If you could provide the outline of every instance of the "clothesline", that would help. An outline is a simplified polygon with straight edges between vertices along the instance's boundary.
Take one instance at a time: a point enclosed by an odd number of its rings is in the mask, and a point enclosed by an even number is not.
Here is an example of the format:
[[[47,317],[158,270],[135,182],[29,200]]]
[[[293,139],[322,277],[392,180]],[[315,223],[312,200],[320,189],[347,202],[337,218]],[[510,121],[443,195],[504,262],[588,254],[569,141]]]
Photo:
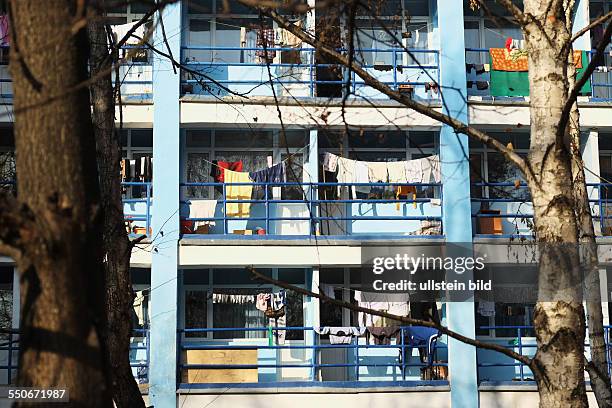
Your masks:
[[[297,152],[292,153],[286,158],[282,160],[278,163],[277,164],[283,163],[291,159],[297,155],[305,150],[308,146],[304,146],[296,151]],[[200,159],[212,165],[213,166],[217,167],[222,170],[226,169],[222,167],[212,161],[205,159]]]

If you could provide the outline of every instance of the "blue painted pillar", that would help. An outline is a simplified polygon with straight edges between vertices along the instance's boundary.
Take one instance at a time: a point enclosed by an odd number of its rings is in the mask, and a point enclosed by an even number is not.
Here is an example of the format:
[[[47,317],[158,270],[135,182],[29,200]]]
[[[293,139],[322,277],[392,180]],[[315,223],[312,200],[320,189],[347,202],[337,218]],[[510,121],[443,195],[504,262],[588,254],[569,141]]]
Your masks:
[[[469,156],[467,135],[457,134],[449,126],[442,126],[440,133],[440,153],[442,165],[443,199],[443,227],[450,256],[464,256],[472,253],[472,244]],[[438,32],[440,48],[440,66],[444,113],[466,123],[468,121],[466,80],[463,5],[461,0],[437,0],[437,8]],[[478,407],[479,403],[477,383],[476,349],[449,338],[449,367],[451,386],[451,407],[464,408]],[[473,299],[469,301],[453,302],[447,303],[447,324],[450,329],[473,338],[475,334],[475,320]],[[465,281],[471,278],[467,272],[460,277]]]
[[[176,407],[177,364],[177,308],[179,216],[179,173],[180,139],[179,129],[180,115],[179,100],[180,74],[174,72],[171,64],[167,59],[156,56],[153,63],[153,99],[154,103],[153,138],[153,214],[152,218],[153,238],[151,279],[151,303],[149,389],[151,404],[157,408]],[[165,6],[163,13],[163,19],[167,40],[175,58],[180,59],[181,29],[181,1]],[[164,44],[157,13],[156,13],[154,44]]]
[[[319,179],[318,148],[318,132],[315,128],[309,131],[309,135],[307,139],[308,143],[307,155],[304,160],[304,171],[303,182],[308,183],[317,183]],[[306,197],[309,202],[318,198],[318,189],[309,187],[305,189]],[[310,202],[309,209],[311,218],[317,216],[318,212],[318,207]],[[312,221],[311,228],[311,233],[317,234],[320,230],[320,225]]]

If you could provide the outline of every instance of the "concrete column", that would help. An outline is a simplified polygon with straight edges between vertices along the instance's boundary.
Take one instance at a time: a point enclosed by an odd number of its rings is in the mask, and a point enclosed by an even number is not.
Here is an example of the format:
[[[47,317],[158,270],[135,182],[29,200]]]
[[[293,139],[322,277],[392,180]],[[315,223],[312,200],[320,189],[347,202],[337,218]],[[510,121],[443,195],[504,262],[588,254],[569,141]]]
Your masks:
[[[179,226],[179,179],[180,135],[179,131],[180,115],[179,101],[180,73],[174,71],[170,61],[164,58],[154,57],[153,78],[154,123],[153,154],[154,177],[153,186],[153,215],[152,219],[153,239],[151,281],[151,305],[150,358],[149,373],[151,406],[160,407],[176,407],[177,363],[177,292],[178,281],[177,277]],[[167,40],[175,58],[180,58],[181,30],[181,2],[166,5],[162,14]],[[154,44],[164,44],[161,27],[158,22],[159,17],[156,13]]]
[[[449,254],[453,256],[464,256],[472,253],[472,244],[469,156],[467,135],[457,134],[449,126],[442,126],[440,133],[440,154],[442,165],[443,201],[443,226]],[[466,80],[463,5],[461,0],[437,0],[437,14],[440,55],[441,88],[444,102],[443,112],[465,123],[468,121]],[[478,407],[479,402],[477,382],[476,348],[449,338],[448,350],[449,354],[449,369],[451,385],[451,406],[464,408]],[[474,305],[472,301],[451,302],[447,304],[447,320],[449,328],[471,338],[475,337],[475,326]],[[466,281],[472,277],[466,272],[460,277]]]
[[[319,327],[320,325],[320,302],[318,298],[312,297],[308,297],[307,310],[304,326]],[[311,279],[305,283],[310,286],[310,290],[315,293],[320,293],[320,273],[319,268],[315,266],[311,271],[306,273],[306,277]],[[305,339],[308,345],[314,345],[316,342],[316,332],[311,331],[306,334]],[[311,361],[317,362],[317,353],[311,351],[307,357]],[[316,381],[318,379],[316,374],[317,370],[313,368],[311,375],[311,379]]]
[[[308,183],[314,183],[318,182],[319,178],[318,147],[318,132],[315,128],[309,131],[307,155],[304,158],[304,173],[303,182]],[[310,200],[318,198],[318,188],[307,188],[304,190],[308,201],[309,214],[311,218],[317,216],[318,212],[317,206],[310,203]],[[311,226],[311,232],[317,234],[320,230],[320,225],[313,222]]]

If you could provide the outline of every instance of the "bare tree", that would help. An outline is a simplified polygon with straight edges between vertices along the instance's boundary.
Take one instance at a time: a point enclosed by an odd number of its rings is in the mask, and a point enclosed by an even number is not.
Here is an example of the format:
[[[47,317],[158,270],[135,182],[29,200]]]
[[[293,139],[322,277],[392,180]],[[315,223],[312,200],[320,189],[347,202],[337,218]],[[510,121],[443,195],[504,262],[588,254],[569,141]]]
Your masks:
[[[119,64],[119,51],[105,20],[105,2],[101,1],[96,15],[89,19],[90,61],[90,74],[95,79],[90,86],[92,105],[92,117],[96,142],[98,170],[100,183],[101,205],[103,216],[103,235],[104,263],[106,282],[106,300],[108,327],[103,335],[108,351],[109,364],[111,368],[112,392],[115,403],[118,408],[145,407],[139,387],[134,378],[130,363],[130,341],[132,334],[132,321],[131,317],[134,296],[130,274],[130,256],[133,245],[130,241],[125,228],[121,187],[121,177],[118,170],[121,157],[121,148],[119,134],[115,128],[115,94],[112,83],[113,67]],[[117,78],[117,87],[121,86],[120,78]]]
[[[15,139],[19,185],[17,198],[3,192],[0,198],[0,249],[14,258],[20,271],[21,287],[21,330],[18,384],[22,386],[52,387],[57,386],[66,387],[70,394],[70,406],[111,407],[110,386],[102,334],[105,330],[104,279],[101,248],[102,225],[94,133],[91,122],[89,93],[86,87],[77,88],[87,80],[88,42],[86,28],[86,10],[84,3],[67,0],[50,0],[42,7],[39,1],[26,1],[9,2],[11,22],[11,59],[10,66],[14,89]]]

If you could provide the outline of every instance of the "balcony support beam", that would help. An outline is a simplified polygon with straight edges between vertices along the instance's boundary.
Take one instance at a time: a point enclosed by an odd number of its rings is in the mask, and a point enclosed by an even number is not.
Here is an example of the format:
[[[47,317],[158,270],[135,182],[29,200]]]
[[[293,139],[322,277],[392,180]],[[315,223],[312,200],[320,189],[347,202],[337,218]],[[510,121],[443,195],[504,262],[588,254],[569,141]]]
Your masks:
[[[471,219],[469,155],[467,135],[455,133],[453,129],[444,125],[440,132],[440,154],[442,171],[443,195],[443,227],[446,238],[448,253],[452,256],[469,256],[473,253],[471,223],[465,221]],[[444,100],[443,112],[467,124],[468,116],[466,78],[465,65],[465,55],[463,6],[461,0],[438,0],[433,20],[437,20],[437,29],[440,47],[440,64],[441,82],[440,86]],[[476,348],[449,338],[448,350],[451,387],[451,407],[474,408],[479,407],[479,398],[477,382]],[[450,329],[469,337],[475,338],[475,313],[473,299],[465,301],[447,302],[447,324]],[[468,270],[462,275],[458,275],[453,271],[448,271],[447,279],[459,279],[466,282],[473,277]]]
[[[176,407],[177,363],[177,324],[178,268],[179,212],[180,114],[179,96],[180,82],[180,72],[175,70],[167,59],[154,57],[154,69],[153,98],[154,102],[153,129],[153,197],[152,235],[151,306],[149,384],[149,393],[152,405],[156,407]],[[158,14],[156,15],[154,43],[162,45],[166,40],[175,58],[180,59],[181,30],[181,1],[168,5],[163,9],[162,14],[166,37],[164,41]]]

